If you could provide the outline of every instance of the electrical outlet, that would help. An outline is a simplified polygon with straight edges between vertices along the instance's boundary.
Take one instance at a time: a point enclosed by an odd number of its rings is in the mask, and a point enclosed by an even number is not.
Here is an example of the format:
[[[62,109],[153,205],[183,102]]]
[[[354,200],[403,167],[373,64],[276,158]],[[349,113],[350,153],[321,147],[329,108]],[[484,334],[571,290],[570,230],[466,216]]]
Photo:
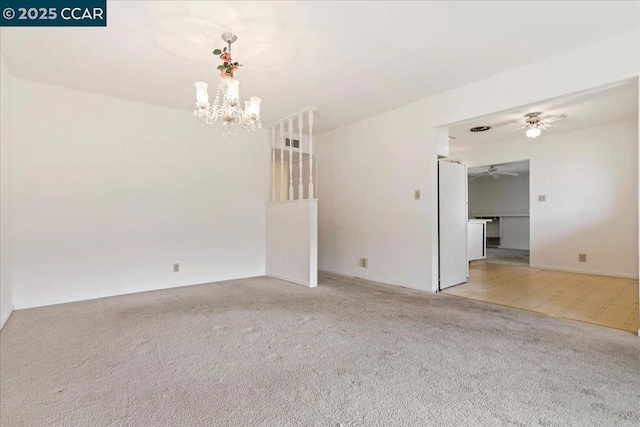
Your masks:
[[[360,266],[366,268],[368,268],[368,258],[361,258],[360,261]]]
[[[584,253],[580,253],[579,256],[579,262],[586,262],[587,260],[587,255]]]
[[[538,202],[546,202],[546,195],[538,195]]]
[[[173,266],[173,272],[175,273],[180,271],[180,264],[178,263],[174,263]]]
[[[414,195],[415,200],[419,200],[421,196],[421,194],[420,190],[415,190]]]

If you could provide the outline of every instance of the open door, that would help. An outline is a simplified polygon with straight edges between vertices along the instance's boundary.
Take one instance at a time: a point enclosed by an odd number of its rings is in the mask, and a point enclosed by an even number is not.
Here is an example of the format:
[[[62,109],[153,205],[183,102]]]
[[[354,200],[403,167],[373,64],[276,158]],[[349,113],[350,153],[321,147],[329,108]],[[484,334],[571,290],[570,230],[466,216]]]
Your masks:
[[[468,219],[467,196],[467,169],[465,165],[443,161],[438,161],[438,194],[439,216],[439,290],[466,282],[468,277],[467,242],[467,227]]]

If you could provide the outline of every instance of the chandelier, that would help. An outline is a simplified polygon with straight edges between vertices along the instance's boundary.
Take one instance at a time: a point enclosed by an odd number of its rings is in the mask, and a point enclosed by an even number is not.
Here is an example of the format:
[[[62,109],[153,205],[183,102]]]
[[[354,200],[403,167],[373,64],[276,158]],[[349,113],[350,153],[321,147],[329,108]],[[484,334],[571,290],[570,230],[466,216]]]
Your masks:
[[[221,119],[222,125],[222,136],[235,135],[238,124],[243,130],[252,131],[261,128],[260,115],[261,98],[253,96],[244,102],[244,110],[241,105],[240,100],[239,80],[234,78],[234,73],[242,65],[232,60],[231,53],[231,45],[237,40],[237,36],[229,32],[222,33],[222,38],[228,46],[221,49],[214,49],[213,54],[219,56],[223,63],[216,68],[220,71],[220,79],[213,104],[209,104],[208,86],[207,82],[196,82],[196,103],[194,114],[206,124],[211,125]]]

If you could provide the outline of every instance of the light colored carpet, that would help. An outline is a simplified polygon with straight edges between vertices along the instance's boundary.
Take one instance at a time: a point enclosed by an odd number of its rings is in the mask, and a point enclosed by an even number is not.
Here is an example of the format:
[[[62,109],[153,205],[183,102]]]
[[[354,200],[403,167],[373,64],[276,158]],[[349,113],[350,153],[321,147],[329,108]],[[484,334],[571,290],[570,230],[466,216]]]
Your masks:
[[[1,426],[72,425],[76,426],[299,425],[343,426],[456,425],[569,425],[636,426],[640,424],[640,339],[632,334],[442,294],[433,295],[336,276],[323,276],[318,289],[309,289],[270,278],[248,279],[88,301],[15,312],[0,335]]]

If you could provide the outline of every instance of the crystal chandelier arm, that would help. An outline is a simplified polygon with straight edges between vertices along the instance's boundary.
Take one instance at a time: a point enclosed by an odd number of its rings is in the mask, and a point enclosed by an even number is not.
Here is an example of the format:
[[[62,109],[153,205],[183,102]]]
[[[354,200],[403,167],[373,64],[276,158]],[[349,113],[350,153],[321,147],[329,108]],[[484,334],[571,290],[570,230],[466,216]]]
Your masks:
[[[216,96],[211,110],[211,114],[213,119],[213,123],[214,123],[218,120],[219,116],[220,108],[220,93],[224,91],[224,86],[223,82],[219,82],[216,93]]]

